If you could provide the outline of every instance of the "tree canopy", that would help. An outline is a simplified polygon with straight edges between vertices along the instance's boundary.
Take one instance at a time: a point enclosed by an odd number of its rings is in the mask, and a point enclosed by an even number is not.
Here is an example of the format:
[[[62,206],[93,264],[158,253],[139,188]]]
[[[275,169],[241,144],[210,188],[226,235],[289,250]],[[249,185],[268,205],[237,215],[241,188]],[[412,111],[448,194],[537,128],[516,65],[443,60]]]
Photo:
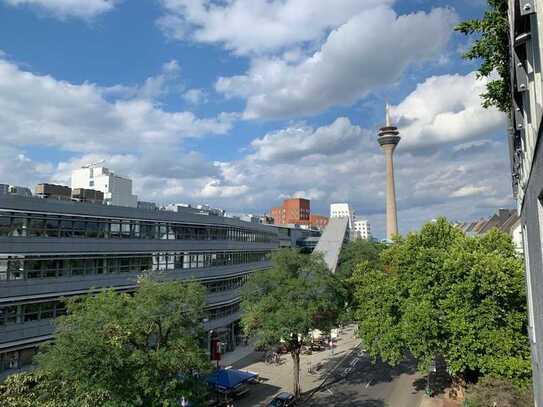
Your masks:
[[[351,280],[356,285],[357,317],[363,341],[370,354],[396,365],[409,353],[418,359],[420,369],[426,369],[436,356],[445,358],[450,373],[457,377],[493,375],[511,378],[517,383],[528,382],[530,375],[530,353],[527,332],[527,322],[524,275],[521,259],[516,255],[510,237],[496,229],[481,237],[467,237],[443,218],[424,226],[421,231],[398,240],[383,253],[383,264],[379,267],[371,266],[367,261],[360,264]]]
[[[197,403],[205,392],[205,386],[196,379],[194,373],[205,373],[209,368],[209,362],[205,350],[201,348],[204,290],[200,284],[175,282],[159,283],[143,278],[137,291],[132,295],[109,290],[67,301],[67,315],[58,319],[55,341],[45,345],[36,358],[39,366],[35,372],[14,376],[0,387],[0,405],[10,396],[21,403],[12,405],[48,405],[44,403],[32,404],[33,400],[49,400],[51,406],[175,406],[182,396]]]
[[[488,83],[486,93],[482,94],[482,105],[487,108],[493,106],[504,112],[509,113],[511,109],[510,62],[509,37],[508,4],[508,0],[488,0],[488,7],[481,19],[473,19],[460,23],[455,30],[475,38],[469,50],[464,54],[464,58],[470,60],[482,60],[477,74],[481,77],[487,77],[491,79]],[[495,73],[499,76],[494,77]]]
[[[328,331],[335,325],[344,305],[344,298],[339,281],[328,269],[321,256],[301,254],[293,250],[284,249],[275,253],[272,257],[272,269],[254,274],[248,281],[242,292],[242,308],[244,312],[242,323],[246,334],[255,336],[260,344],[269,345],[278,345],[282,340],[293,358],[294,366],[294,381],[293,390],[296,395],[300,395],[299,380],[299,368],[300,352],[309,332],[314,329]]]
[[[355,286],[351,283],[350,279],[359,264],[367,262],[369,267],[373,268],[380,267],[381,261],[381,252],[387,247],[384,244],[363,239],[357,239],[346,243],[341,250],[336,271],[337,276],[343,283],[347,306],[344,313],[341,317],[342,320],[348,321],[352,321],[353,315],[354,296]]]

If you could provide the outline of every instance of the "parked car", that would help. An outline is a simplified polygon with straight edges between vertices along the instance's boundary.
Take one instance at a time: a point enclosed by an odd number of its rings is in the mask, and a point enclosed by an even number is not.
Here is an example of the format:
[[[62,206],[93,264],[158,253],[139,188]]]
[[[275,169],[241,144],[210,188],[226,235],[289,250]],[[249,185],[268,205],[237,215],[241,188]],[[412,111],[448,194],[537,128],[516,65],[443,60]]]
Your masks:
[[[295,404],[295,398],[293,394],[286,392],[282,392],[277,395],[268,403],[268,407],[287,407],[294,406]]]

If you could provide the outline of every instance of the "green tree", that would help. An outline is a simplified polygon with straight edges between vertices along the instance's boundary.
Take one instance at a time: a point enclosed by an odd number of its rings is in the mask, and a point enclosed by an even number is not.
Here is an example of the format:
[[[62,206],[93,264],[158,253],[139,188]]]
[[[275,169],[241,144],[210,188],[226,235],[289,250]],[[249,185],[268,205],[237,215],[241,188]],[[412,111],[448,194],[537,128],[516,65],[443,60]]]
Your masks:
[[[28,389],[28,398],[48,398],[53,400],[51,405],[76,406],[98,405],[109,406],[174,406],[182,396],[198,403],[205,393],[205,386],[191,373],[200,372],[205,373],[210,367],[205,351],[201,348],[204,290],[200,284],[175,282],[160,283],[144,278],[137,291],[132,295],[109,290],[67,301],[68,314],[57,321],[57,330],[54,342],[47,344],[36,358],[39,367],[34,374],[16,378],[0,391],[0,403],[13,392]]]
[[[509,113],[511,109],[510,64],[508,5],[508,0],[488,0],[488,8],[481,19],[474,19],[463,22],[457,26],[456,30],[467,35],[471,35],[475,38],[469,50],[464,54],[464,58],[470,60],[482,60],[478,73],[480,77],[493,77],[494,72],[498,73],[498,78],[492,79],[487,83],[487,92],[481,95],[484,107],[494,106],[504,112]]]
[[[359,239],[351,241],[344,245],[340,253],[336,273],[338,277],[342,282],[346,296],[346,311],[341,320],[352,321],[353,316],[352,314],[354,302],[354,291],[355,287],[351,284],[350,279],[358,265],[366,261],[369,267],[380,267],[381,263],[380,255],[386,245],[376,242],[369,241],[364,239]]]
[[[532,394],[529,388],[520,388],[514,385],[511,380],[493,377],[485,377],[476,384],[468,386],[466,397],[466,403],[467,407],[530,407],[534,405]]]
[[[260,345],[276,346],[283,340],[293,360],[293,392],[298,398],[300,394],[300,354],[309,332],[314,329],[329,331],[336,323],[344,303],[344,296],[340,289],[339,281],[327,268],[321,256],[300,254],[293,250],[280,250],[272,256],[272,268],[255,274],[248,281],[242,293],[242,307],[244,312],[242,323],[246,334],[256,336]]]
[[[439,356],[444,358],[453,377],[494,375],[513,379],[516,383],[527,383],[530,375],[530,354],[527,336],[527,321],[523,267],[520,258],[516,255],[510,237],[494,229],[483,237],[469,238],[442,218],[436,222],[425,225],[420,232],[410,234],[404,239],[400,239],[383,253],[383,266],[376,268],[365,262],[358,267],[351,281],[357,286],[356,297],[359,306],[356,314],[364,344],[372,355],[396,365],[409,353],[418,359],[420,370],[426,370],[432,360]]]

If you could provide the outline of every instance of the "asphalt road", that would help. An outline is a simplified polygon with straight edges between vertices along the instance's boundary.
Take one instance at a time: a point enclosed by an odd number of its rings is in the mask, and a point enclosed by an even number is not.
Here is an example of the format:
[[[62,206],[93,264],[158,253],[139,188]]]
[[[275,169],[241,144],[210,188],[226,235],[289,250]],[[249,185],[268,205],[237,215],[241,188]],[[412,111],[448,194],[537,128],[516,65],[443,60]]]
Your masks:
[[[347,356],[327,378],[319,389],[299,404],[303,406],[346,406],[369,407],[419,407],[422,400],[425,381],[420,376],[416,374],[415,365],[412,361],[407,361],[394,368],[380,362],[372,364],[368,356],[358,349]]]

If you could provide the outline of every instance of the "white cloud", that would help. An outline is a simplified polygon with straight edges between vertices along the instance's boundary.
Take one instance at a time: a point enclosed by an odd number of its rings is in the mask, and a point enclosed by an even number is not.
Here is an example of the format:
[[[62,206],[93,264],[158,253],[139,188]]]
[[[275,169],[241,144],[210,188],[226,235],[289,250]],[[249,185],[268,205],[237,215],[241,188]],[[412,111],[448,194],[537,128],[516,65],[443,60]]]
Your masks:
[[[353,148],[353,145],[361,143],[362,130],[360,127],[352,125],[349,119],[341,116],[328,126],[323,126],[316,129],[303,125],[291,127],[267,134],[264,137],[253,140],[251,144],[256,151],[254,157],[261,160],[268,161],[278,161],[294,159],[314,154],[324,155],[331,154],[336,154]]]
[[[89,19],[101,14],[111,11],[121,0],[3,0],[6,4],[13,6],[28,6],[43,10],[50,13],[59,18],[76,17],[78,18]]]
[[[205,184],[203,188],[199,191],[195,191],[195,196],[203,198],[236,198],[247,193],[249,188],[245,185],[227,185],[223,184],[218,180],[214,179]]]
[[[255,58],[247,74],[219,78],[215,88],[229,97],[241,97],[246,99],[245,118],[275,118],[310,115],[336,105],[348,105],[358,100],[377,87],[393,83],[398,80],[409,65],[437,57],[447,44],[453,27],[458,17],[451,9],[437,8],[427,13],[421,12],[398,16],[393,10],[387,7],[375,7],[354,15],[346,22],[330,33],[318,51],[295,64],[276,56]]]
[[[484,92],[487,80],[483,79],[477,79],[476,72],[464,76],[457,74],[430,77],[423,82],[397,106],[392,108],[392,113],[398,121],[402,138],[401,149],[413,149],[472,140],[501,130],[505,132],[506,124],[506,116],[494,108],[486,109],[481,106],[480,94]]]
[[[160,75],[147,81],[143,86],[130,88],[122,86],[104,89],[94,84],[74,84],[45,75],[40,75],[22,70],[14,64],[0,59],[0,135],[2,142],[17,145],[29,145],[52,146],[75,151],[120,150],[142,148],[147,145],[178,143],[181,138],[200,136],[206,134],[226,134],[237,115],[223,114],[213,118],[199,118],[189,111],[170,112],[164,110],[153,99],[163,93],[166,82],[177,75],[178,65],[171,62],[165,65]],[[123,98],[110,100],[115,92],[124,93]]]
[[[218,2],[210,0],[160,0],[165,13],[158,21],[158,25],[169,36],[178,39],[189,39],[203,43],[218,43],[239,54],[274,52],[301,43],[319,40],[330,30],[346,22],[350,17],[363,11],[379,6],[392,4],[394,0],[237,0]]]
[[[206,92],[201,89],[188,89],[183,95],[183,99],[188,103],[194,105],[198,105],[206,102],[207,100],[207,96]]]
[[[481,195],[486,195],[490,194],[495,191],[489,186],[487,185],[476,186],[472,185],[465,185],[454,191],[450,195],[450,197],[457,198],[467,197]]]

